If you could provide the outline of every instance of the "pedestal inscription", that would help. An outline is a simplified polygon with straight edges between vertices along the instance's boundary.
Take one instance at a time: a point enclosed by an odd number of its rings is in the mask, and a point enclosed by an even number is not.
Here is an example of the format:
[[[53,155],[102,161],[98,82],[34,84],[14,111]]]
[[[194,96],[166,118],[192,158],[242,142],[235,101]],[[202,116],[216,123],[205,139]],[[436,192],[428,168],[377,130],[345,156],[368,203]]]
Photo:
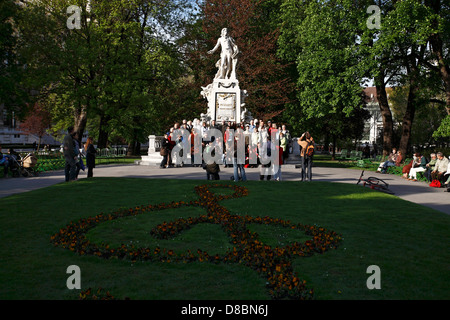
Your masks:
[[[216,93],[216,121],[220,122],[227,121],[237,121],[236,116],[236,93]]]

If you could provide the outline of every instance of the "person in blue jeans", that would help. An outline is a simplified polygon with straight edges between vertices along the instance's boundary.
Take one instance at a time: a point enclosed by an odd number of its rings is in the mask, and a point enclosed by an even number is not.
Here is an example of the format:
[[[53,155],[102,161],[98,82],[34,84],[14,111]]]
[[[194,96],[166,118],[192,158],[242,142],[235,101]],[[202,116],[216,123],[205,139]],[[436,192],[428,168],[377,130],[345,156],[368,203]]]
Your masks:
[[[234,176],[234,181],[237,182],[240,180],[245,181],[247,181],[244,165],[245,164],[242,164],[238,163],[237,158],[233,157]]]
[[[8,155],[3,155],[2,151],[2,147],[0,145],[0,166],[4,166],[4,177],[6,178],[8,177],[9,159]]]
[[[377,170],[377,172],[386,173],[388,167],[393,166],[395,166],[396,160],[398,156],[397,149],[393,147],[392,151],[389,156],[387,161],[383,162],[381,162]]]
[[[299,181],[306,181],[304,180],[312,181],[312,157],[308,157],[305,153],[307,147],[310,142],[314,144],[314,140],[310,133],[306,132],[302,134],[302,135],[297,141],[301,148],[300,157],[301,155],[301,165],[302,169],[301,174],[301,180]]]
[[[403,159],[402,156],[401,151],[398,151],[395,156],[393,160],[389,160],[384,163],[381,168],[381,173],[386,174],[389,167],[397,166],[401,166],[400,165]]]
[[[234,181],[237,182],[240,180],[245,181],[247,181],[244,164],[245,166],[245,141],[243,135],[242,129],[237,129],[236,132],[234,144],[233,166],[234,170]],[[238,152],[238,148],[244,148],[244,150],[240,150],[240,152],[244,151],[242,154]],[[239,154],[239,159],[238,157]]]

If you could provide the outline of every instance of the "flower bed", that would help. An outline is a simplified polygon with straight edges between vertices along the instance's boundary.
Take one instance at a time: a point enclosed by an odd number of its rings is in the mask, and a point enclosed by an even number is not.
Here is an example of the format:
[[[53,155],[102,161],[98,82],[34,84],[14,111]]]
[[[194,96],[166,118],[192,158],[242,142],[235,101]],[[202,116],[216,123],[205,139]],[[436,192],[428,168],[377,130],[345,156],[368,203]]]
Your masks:
[[[297,224],[282,219],[267,217],[255,217],[247,215],[242,216],[230,213],[228,209],[218,203],[222,200],[243,197],[248,195],[248,189],[240,186],[215,184],[195,186],[195,191],[199,196],[199,200],[187,202],[182,201],[143,206],[126,209],[121,209],[109,214],[102,214],[72,222],[51,237],[51,241],[57,246],[63,247],[82,255],[93,255],[106,259],[115,258],[136,261],[155,261],[167,263],[187,263],[196,261],[214,263],[239,263],[248,266],[265,278],[269,294],[272,299],[313,299],[313,288],[306,288],[306,282],[300,279],[293,270],[290,259],[295,256],[304,257],[336,248],[342,239],[340,235],[318,226]],[[159,224],[150,231],[150,235],[159,239],[169,239],[175,237],[181,232],[201,223],[209,223],[221,225],[234,247],[223,254],[210,255],[204,251],[193,252],[189,250],[185,253],[177,254],[170,249],[136,247],[132,245],[122,245],[118,247],[112,247],[107,244],[95,244],[86,239],[86,233],[91,229],[106,221],[167,209],[181,208],[189,206],[199,206],[206,209],[206,214],[195,217],[183,218]],[[302,243],[295,242],[283,247],[271,247],[260,241],[257,233],[252,232],[247,228],[247,224],[259,224],[274,225],[302,231],[311,238]],[[229,195],[218,195],[210,191],[215,188],[229,188],[235,191]],[[90,296],[83,293],[83,298]]]

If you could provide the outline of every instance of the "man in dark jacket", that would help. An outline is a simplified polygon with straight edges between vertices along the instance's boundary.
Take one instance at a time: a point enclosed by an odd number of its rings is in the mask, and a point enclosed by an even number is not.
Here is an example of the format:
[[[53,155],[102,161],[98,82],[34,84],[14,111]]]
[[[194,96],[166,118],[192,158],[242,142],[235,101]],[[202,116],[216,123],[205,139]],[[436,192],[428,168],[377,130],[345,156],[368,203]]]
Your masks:
[[[220,174],[219,176],[220,169],[219,165],[213,160],[211,161],[207,161],[203,163],[203,167],[206,171],[207,176],[207,180],[220,180]],[[206,150],[207,154],[211,154],[211,157],[214,158],[215,154],[214,144],[211,142],[206,146]]]
[[[68,128],[68,133],[65,137],[63,143],[63,151],[65,159],[65,181],[67,182],[75,180],[76,176],[76,171],[77,155],[75,151],[75,145],[73,140],[74,130],[73,126]]]

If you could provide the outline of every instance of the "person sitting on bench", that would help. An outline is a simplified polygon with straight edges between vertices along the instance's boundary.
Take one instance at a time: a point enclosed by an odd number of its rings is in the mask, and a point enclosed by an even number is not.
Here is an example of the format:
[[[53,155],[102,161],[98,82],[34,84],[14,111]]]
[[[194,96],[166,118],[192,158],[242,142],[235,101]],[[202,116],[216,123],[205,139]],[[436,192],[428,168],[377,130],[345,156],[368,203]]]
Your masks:
[[[8,176],[9,160],[9,156],[5,154],[5,156],[2,152],[2,148],[0,145],[0,165],[3,166],[4,166],[4,178],[7,178]]]
[[[432,181],[435,180],[441,181],[445,173],[446,173],[449,161],[443,154],[442,152],[437,152],[437,159],[435,167],[431,174]]]

